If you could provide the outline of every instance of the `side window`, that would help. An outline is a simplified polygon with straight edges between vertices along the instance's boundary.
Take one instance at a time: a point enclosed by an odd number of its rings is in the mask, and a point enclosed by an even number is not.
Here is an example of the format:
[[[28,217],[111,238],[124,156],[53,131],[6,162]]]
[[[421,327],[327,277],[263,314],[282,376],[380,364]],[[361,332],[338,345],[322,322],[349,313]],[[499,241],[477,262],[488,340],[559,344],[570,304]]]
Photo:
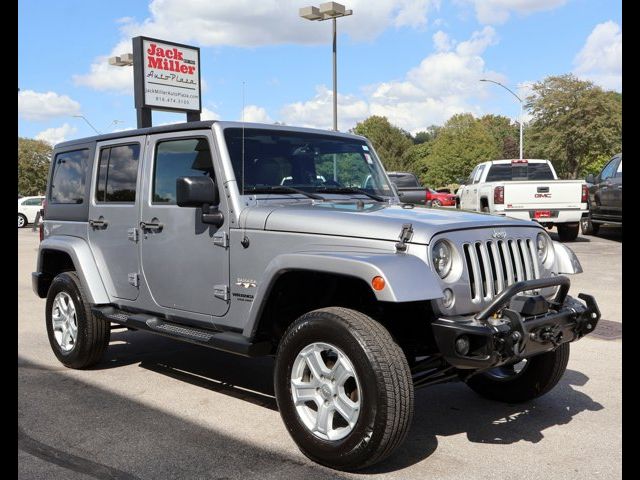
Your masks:
[[[208,142],[206,138],[189,138],[176,140],[161,141],[156,146],[152,191],[152,203],[157,204],[176,205],[176,179],[180,177],[206,175],[214,178],[212,159]]]
[[[96,185],[96,201],[100,203],[135,203],[136,193],[136,186],[138,170],[138,163],[140,151],[140,144],[136,144],[112,146],[101,149],[98,167],[98,171]]]
[[[54,170],[51,182],[50,191],[50,202],[53,204],[82,204],[85,191],[85,180],[88,161],[89,149],[82,150],[70,151],[57,154],[54,161]]]
[[[617,158],[615,158],[611,161],[604,167],[600,176],[600,180],[602,181],[611,178],[615,173]]]
[[[467,182],[467,184],[472,184],[475,177],[475,175],[478,169],[478,166],[476,166],[469,175]]]
[[[615,177],[622,177],[622,158],[620,158],[620,161],[617,168]]]
[[[42,204],[42,199],[38,198],[31,198],[33,199],[28,199],[23,202],[22,201],[22,205],[27,206],[41,206]]]
[[[480,165],[477,170],[473,181],[474,184],[479,182],[482,175],[484,168],[485,170],[485,165]]]

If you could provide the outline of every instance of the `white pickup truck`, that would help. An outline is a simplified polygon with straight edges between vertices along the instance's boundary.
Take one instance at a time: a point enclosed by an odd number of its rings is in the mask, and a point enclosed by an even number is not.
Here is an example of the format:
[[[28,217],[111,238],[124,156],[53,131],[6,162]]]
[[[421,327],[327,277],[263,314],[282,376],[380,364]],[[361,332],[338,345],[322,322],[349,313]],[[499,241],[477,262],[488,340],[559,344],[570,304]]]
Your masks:
[[[584,180],[558,180],[556,173],[550,161],[538,159],[528,160],[495,160],[478,164],[458,191],[457,208],[489,213],[521,219],[536,221],[550,229],[556,225],[560,241],[571,241],[576,239],[579,229],[579,223],[582,217],[587,215],[588,188]]]

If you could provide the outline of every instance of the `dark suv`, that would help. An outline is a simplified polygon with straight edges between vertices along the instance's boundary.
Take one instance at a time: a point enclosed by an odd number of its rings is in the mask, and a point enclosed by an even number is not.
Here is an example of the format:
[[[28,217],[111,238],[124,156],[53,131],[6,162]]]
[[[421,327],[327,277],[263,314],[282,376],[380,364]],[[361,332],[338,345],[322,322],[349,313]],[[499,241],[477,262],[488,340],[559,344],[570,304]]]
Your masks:
[[[605,224],[612,224],[622,226],[622,153],[614,156],[603,168],[597,176],[590,174],[586,177],[586,181],[589,185],[589,215],[581,221],[582,233],[586,235],[594,235],[598,233],[600,225]]]

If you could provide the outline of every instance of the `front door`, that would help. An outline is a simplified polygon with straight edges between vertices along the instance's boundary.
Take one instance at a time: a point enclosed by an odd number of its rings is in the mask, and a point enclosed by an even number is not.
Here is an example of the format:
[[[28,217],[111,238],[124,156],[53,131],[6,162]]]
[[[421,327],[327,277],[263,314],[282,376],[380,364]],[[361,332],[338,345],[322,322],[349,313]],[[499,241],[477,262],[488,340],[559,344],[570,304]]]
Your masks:
[[[224,317],[229,307],[229,253],[227,245],[228,223],[219,228],[201,222],[201,209],[180,207],[176,203],[176,181],[177,177],[205,175],[221,179],[221,173],[214,168],[212,142],[213,138],[210,130],[151,135],[147,147],[143,200],[140,219],[141,237],[140,247],[142,270],[146,284],[156,304],[176,311],[175,315],[179,316],[181,311]],[[221,203],[219,208],[228,219],[226,196],[220,192]]]
[[[94,163],[93,182],[89,212],[88,240],[110,297],[135,301],[138,295],[138,281],[139,263],[137,245],[133,236],[138,222],[139,173],[144,144],[144,136],[98,143],[96,150],[97,159]]]

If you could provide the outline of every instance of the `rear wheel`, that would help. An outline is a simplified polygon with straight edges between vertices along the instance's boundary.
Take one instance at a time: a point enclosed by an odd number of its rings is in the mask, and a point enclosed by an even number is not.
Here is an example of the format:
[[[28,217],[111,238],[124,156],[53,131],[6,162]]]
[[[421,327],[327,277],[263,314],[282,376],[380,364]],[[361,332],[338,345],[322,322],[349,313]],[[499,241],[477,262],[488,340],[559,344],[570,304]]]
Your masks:
[[[90,367],[98,362],[102,356],[109,342],[110,336],[110,327],[109,323],[93,315],[80,281],[75,272],[64,272],[54,278],[48,292],[46,306],[46,323],[49,340],[52,349],[59,361],[68,367],[78,369]]]
[[[600,225],[592,222],[590,215],[582,219],[581,224],[581,230],[583,235],[597,235],[599,231]]]
[[[18,213],[18,218],[17,220],[18,224],[18,228],[23,228],[27,226],[28,222],[26,216],[22,214]]]
[[[473,376],[467,380],[467,385],[481,396],[493,400],[510,403],[524,402],[540,396],[550,391],[560,380],[566,369],[570,351],[569,343],[564,343],[555,350],[526,359],[511,365],[495,368],[483,373]]]
[[[484,213],[490,213],[489,207],[485,205],[484,204],[481,208],[481,211]]]
[[[339,307],[331,307],[310,312],[302,316],[289,327],[279,345],[275,369],[275,390],[278,406],[284,423],[295,442],[304,454],[315,462],[340,470],[357,470],[371,465],[389,456],[405,439],[413,416],[413,383],[406,357],[385,328],[373,319],[359,312]]]
[[[440,200],[436,199],[434,199],[433,201],[432,199],[431,206],[434,207],[438,207],[442,206],[442,202]]]
[[[559,239],[562,241],[574,241],[578,237],[579,229],[579,224],[558,224],[557,227]]]

